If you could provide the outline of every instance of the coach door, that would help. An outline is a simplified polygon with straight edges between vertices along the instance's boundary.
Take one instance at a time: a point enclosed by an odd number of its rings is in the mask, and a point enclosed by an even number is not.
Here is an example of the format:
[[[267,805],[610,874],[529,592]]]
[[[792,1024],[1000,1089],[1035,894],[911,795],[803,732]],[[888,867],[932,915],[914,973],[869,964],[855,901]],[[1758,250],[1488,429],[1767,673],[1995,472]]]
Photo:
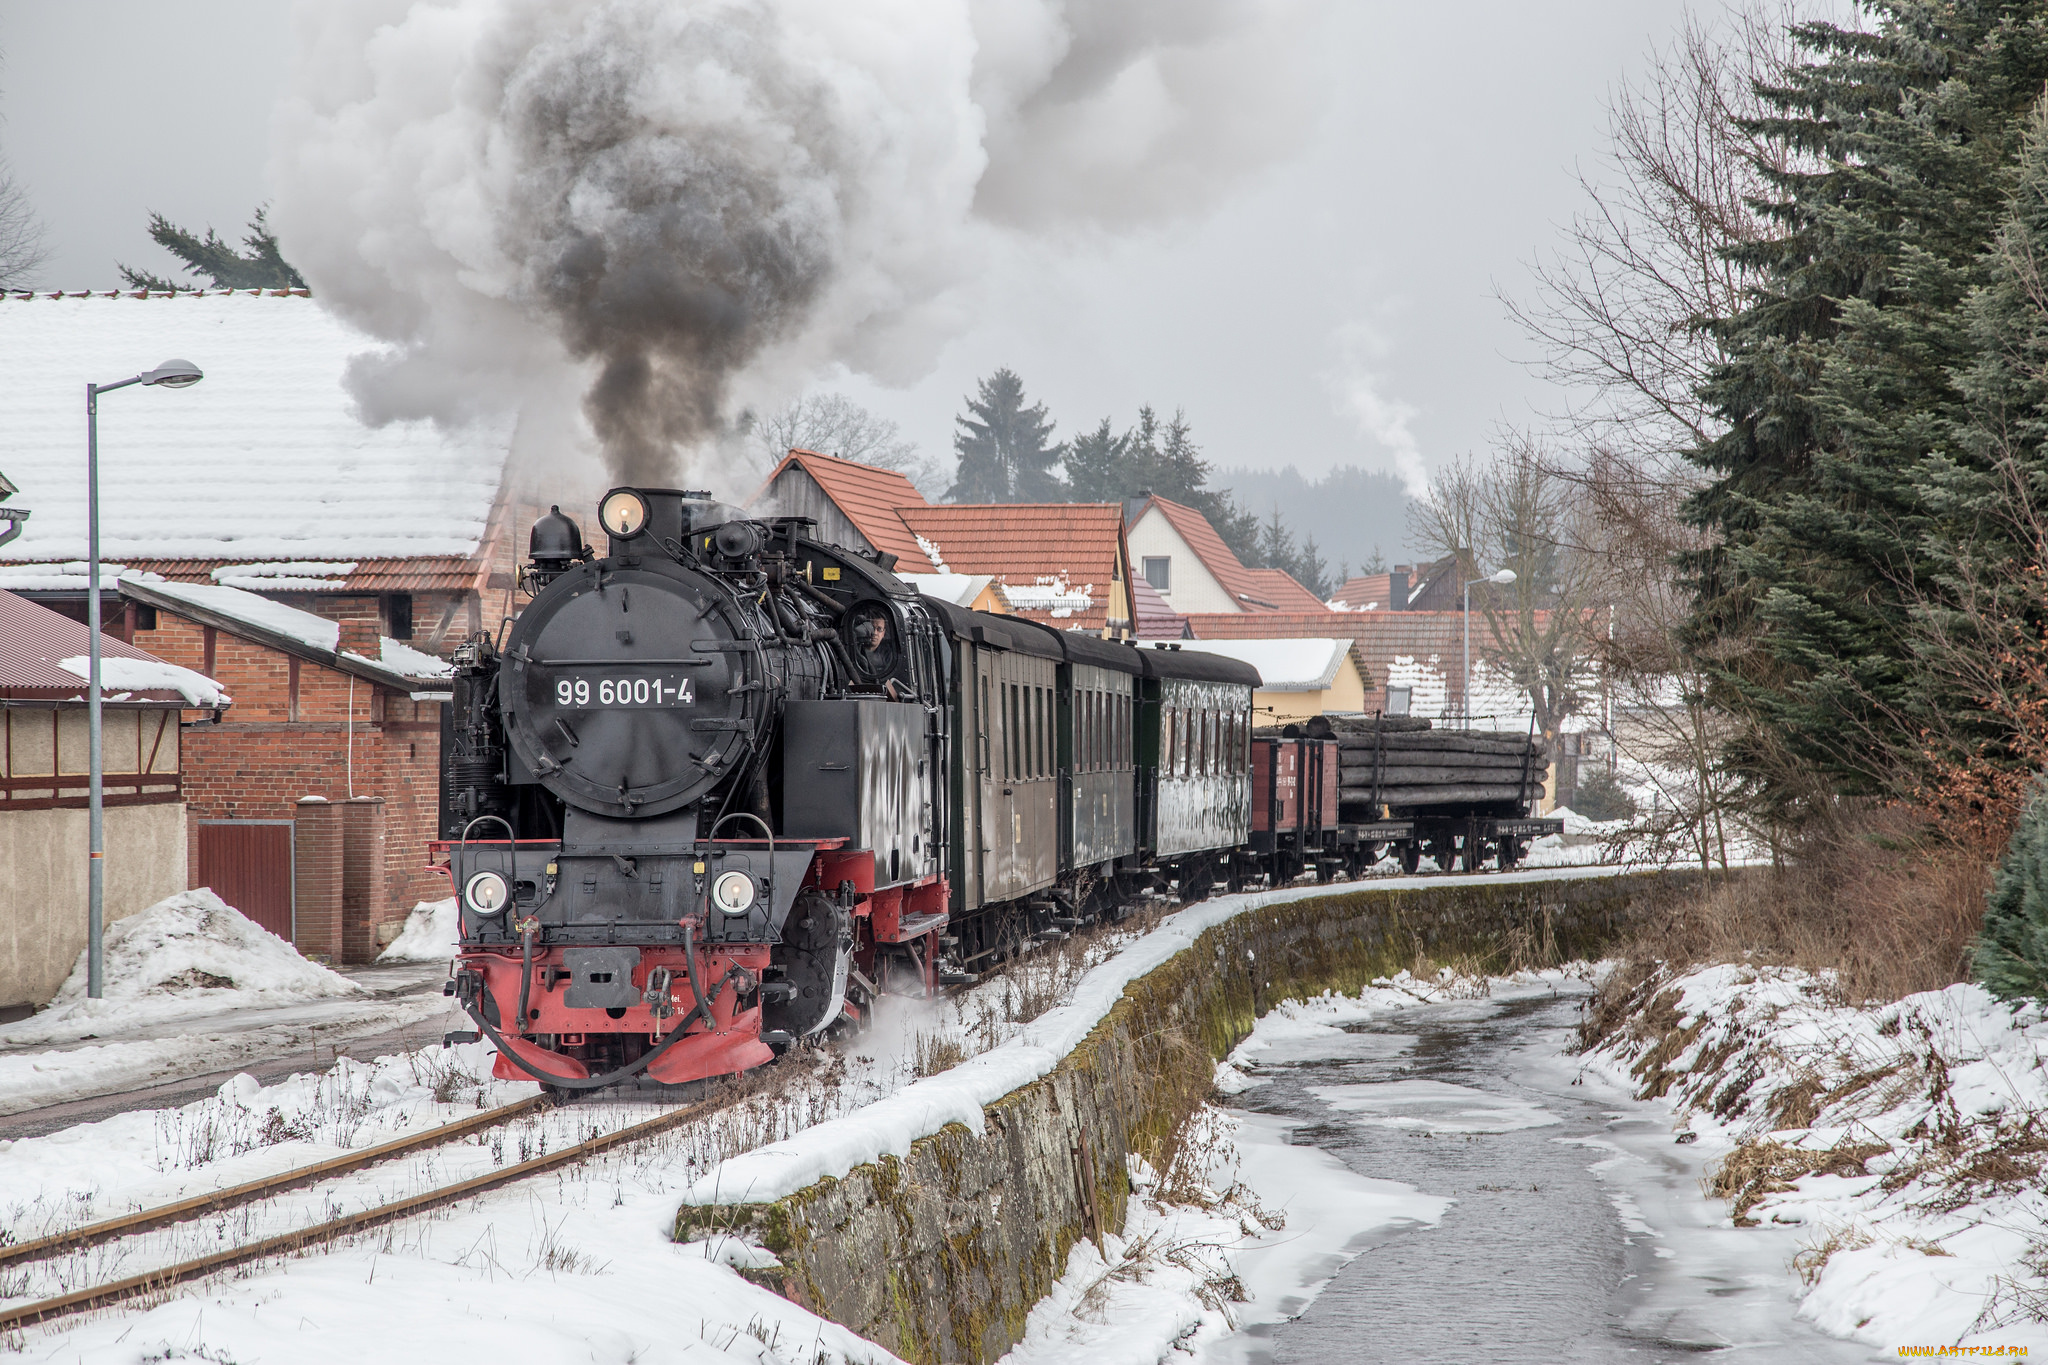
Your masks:
[[[288,820],[202,820],[198,822],[198,862],[196,884],[212,889],[222,900],[265,929],[290,942],[294,938],[293,893],[293,823]]]

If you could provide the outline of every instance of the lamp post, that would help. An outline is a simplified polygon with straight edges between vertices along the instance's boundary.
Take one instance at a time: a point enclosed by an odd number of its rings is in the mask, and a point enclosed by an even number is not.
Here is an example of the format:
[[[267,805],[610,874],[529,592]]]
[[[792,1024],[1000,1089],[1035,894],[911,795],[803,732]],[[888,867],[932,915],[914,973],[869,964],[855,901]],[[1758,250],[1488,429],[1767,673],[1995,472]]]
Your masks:
[[[1470,718],[1469,705],[1470,671],[1470,634],[1469,619],[1471,586],[1483,583],[1490,583],[1504,586],[1516,581],[1517,576],[1514,570],[1503,568],[1494,574],[1466,582],[1463,589],[1463,687],[1461,693],[1461,719],[1468,727]]]
[[[152,370],[118,382],[86,385],[88,425],[88,605],[89,661],[88,692],[89,740],[88,997],[103,997],[103,880],[104,862],[103,755],[101,670],[102,666],[97,451],[97,403],[99,394],[138,384],[182,389],[200,381],[203,372],[186,360],[168,360]]]

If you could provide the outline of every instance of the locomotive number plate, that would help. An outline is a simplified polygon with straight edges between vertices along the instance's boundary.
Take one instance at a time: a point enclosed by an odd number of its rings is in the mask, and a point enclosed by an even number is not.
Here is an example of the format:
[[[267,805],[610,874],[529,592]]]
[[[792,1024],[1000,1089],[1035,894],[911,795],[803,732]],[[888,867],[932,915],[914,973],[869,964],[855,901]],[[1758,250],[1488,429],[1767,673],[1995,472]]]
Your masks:
[[[665,680],[660,678],[614,679],[593,680],[582,677],[558,678],[555,684],[555,703],[564,706],[694,706],[694,688],[692,679]]]

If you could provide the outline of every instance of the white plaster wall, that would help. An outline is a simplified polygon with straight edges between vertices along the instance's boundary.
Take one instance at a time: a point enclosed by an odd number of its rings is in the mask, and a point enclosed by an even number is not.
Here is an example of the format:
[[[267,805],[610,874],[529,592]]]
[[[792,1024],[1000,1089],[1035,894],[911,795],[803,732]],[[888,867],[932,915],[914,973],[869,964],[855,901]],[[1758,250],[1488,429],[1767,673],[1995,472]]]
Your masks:
[[[1151,507],[1126,534],[1133,574],[1142,578],[1145,557],[1170,557],[1172,562],[1171,589],[1160,594],[1177,613],[1206,613],[1243,612],[1243,605],[1233,600],[1171,523],[1156,507]]]
[[[87,939],[87,882],[88,812],[82,808],[0,812],[0,954],[0,1005],[47,1002],[72,968]],[[186,807],[182,802],[110,807],[105,813],[106,854],[104,911],[108,924],[186,889]]]

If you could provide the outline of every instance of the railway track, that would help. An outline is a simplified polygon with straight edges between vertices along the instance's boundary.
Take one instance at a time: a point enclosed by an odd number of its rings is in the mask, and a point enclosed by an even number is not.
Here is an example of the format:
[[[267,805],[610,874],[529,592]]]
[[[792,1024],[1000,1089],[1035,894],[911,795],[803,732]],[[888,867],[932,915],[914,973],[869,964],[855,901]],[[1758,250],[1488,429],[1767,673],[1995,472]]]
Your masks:
[[[0,1330],[15,1329],[104,1306],[239,1265],[301,1250],[468,1198],[497,1187],[570,1164],[706,1116],[735,1102],[737,1097],[723,1097],[685,1106],[521,1162],[353,1213],[56,1297],[0,1308]],[[537,1097],[373,1148],[271,1177],[0,1249],[0,1266],[29,1263],[260,1200],[492,1127],[545,1107],[549,1101]]]

